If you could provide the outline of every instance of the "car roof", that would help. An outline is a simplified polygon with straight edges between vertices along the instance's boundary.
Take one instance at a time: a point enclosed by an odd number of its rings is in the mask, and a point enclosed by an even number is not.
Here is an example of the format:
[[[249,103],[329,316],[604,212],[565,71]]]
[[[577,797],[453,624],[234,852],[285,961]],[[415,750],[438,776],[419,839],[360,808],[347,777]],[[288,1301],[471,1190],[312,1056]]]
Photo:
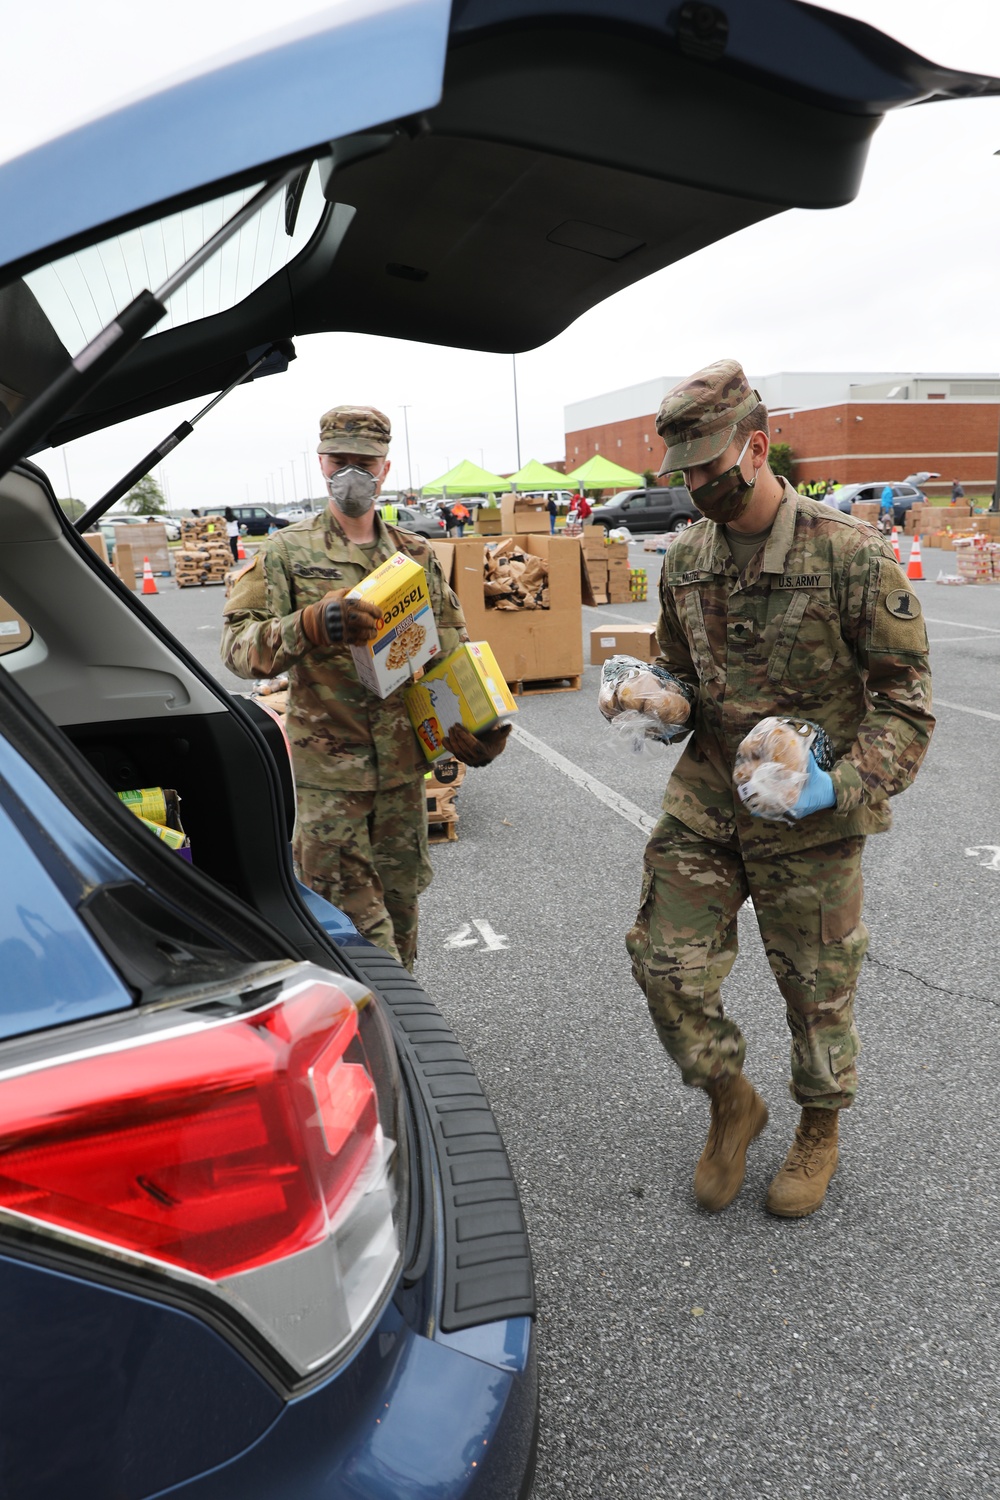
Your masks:
[[[59,443],[135,415],[218,390],[244,372],[255,350],[298,333],[355,331],[500,352],[524,350],[552,338],[593,304],[666,265],[788,207],[830,207],[851,201],[858,189],[870,138],[886,111],[920,101],[999,93],[1000,81],[937,67],[865,24],[795,0],[748,0],[731,11],[642,0],[352,0],[0,166],[0,383],[24,406],[53,380],[88,341],[63,338],[37,288],[42,266],[109,243],[125,269],[138,225],[207,210],[224,217],[232,197],[299,165],[303,174],[285,190],[273,231],[282,255],[263,280],[230,304],[168,317],[87,395],[48,428],[45,441]],[[744,154],[733,140],[755,140],[752,194]],[[311,214],[297,219],[308,192]]]

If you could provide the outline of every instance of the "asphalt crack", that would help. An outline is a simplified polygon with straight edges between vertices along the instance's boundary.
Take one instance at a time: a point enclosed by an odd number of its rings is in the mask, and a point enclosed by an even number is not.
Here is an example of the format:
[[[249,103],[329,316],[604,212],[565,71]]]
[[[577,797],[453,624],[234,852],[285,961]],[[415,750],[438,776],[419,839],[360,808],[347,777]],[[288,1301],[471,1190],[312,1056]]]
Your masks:
[[[914,972],[901,966],[892,964],[874,957],[869,951],[866,955],[866,962],[889,972],[906,977],[937,993],[944,994],[952,998],[961,998],[987,1005],[995,1009],[1000,1009],[1000,999],[960,990],[956,990],[937,984]]]

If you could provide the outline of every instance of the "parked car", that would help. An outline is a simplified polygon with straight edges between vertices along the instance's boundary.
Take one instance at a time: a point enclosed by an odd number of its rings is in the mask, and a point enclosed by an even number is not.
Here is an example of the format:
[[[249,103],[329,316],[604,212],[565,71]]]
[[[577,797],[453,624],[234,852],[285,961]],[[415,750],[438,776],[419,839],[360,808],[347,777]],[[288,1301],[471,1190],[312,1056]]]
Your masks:
[[[234,516],[242,531],[246,534],[259,536],[268,534],[271,528],[281,529],[292,523],[288,516],[279,516],[264,507],[255,505],[237,505],[231,507]],[[226,507],[222,506],[201,507],[201,514],[205,516],[223,516]]]
[[[846,513],[851,513],[854,502],[867,502],[879,504],[886,484],[890,482],[893,492],[893,504],[894,520],[896,524],[903,524],[907,513],[914,503],[924,503],[926,497],[920,489],[910,483],[883,480],[879,482],[867,482],[863,484],[844,485],[837,491],[837,504],[839,509]]]
[[[421,536],[433,539],[443,539],[447,534],[444,520],[437,514],[424,513],[412,507],[400,505],[396,507],[398,518],[396,523],[402,528]]]
[[[420,984],[295,881],[288,845],[293,790],[274,721],[224,690],[85,543],[61,511],[46,472],[51,446],[281,370],[265,353],[293,335],[344,330],[506,353],[542,344],[611,292],[783,208],[831,206],[851,196],[884,105],[996,92],[993,82],[938,69],[866,26],[816,7],[746,3],[735,26],[716,7],[566,0],[373,0],[321,11],[272,43],[242,41],[226,59],[0,167],[0,595],[16,611],[0,663],[0,1142],[0,1295],[4,1307],[0,1464],[3,1491],[24,1500],[66,1495],[205,1500],[525,1500],[531,1487],[538,1412],[532,1270],[524,1220],[501,1138],[469,1057]],[[176,788],[191,861],[139,822],[115,793]],[[732,140],[768,141],[754,157],[752,198]],[[631,527],[655,501],[687,502],[665,489],[622,507]],[[283,523],[261,507],[233,507],[250,528]],[[579,110],[581,96],[614,98],[613,111]],[[207,234],[229,271],[200,252]]]
[[[623,491],[607,503],[594,507],[589,519],[591,523],[604,525],[607,531],[624,525],[633,533],[664,533],[682,530],[690,523],[701,519],[701,513],[695,506],[687,489],[682,486],[656,487]]]

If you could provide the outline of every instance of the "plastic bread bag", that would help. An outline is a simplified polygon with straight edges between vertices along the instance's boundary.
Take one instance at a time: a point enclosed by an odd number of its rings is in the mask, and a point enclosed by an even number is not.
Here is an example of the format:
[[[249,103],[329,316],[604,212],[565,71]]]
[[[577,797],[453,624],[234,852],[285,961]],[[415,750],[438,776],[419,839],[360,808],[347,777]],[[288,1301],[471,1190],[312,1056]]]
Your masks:
[[[810,720],[788,717],[769,717],[760,721],[742,741],[737,751],[734,769],[734,781],[739,798],[750,813],[767,820],[791,823],[790,810],[798,801],[807,777],[810,752],[821,769],[829,771],[834,763],[832,747],[824,729]]]
[[[648,741],[670,744],[688,733],[694,695],[690,689],[665,669],[630,656],[616,655],[603,664],[598,704],[601,713],[634,752],[641,752]]]

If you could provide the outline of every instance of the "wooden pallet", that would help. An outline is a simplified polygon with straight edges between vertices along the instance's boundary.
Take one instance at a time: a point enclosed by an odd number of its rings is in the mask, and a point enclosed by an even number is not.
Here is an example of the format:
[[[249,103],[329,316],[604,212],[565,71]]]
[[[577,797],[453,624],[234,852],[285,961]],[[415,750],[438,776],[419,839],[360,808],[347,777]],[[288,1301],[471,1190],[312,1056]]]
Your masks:
[[[582,688],[582,675],[558,678],[526,680],[514,680],[509,683],[510,691],[517,696],[526,696],[535,694],[578,691]]]
[[[428,823],[428,842],[434,844],[458,841],[457,818],[443,823]]]

